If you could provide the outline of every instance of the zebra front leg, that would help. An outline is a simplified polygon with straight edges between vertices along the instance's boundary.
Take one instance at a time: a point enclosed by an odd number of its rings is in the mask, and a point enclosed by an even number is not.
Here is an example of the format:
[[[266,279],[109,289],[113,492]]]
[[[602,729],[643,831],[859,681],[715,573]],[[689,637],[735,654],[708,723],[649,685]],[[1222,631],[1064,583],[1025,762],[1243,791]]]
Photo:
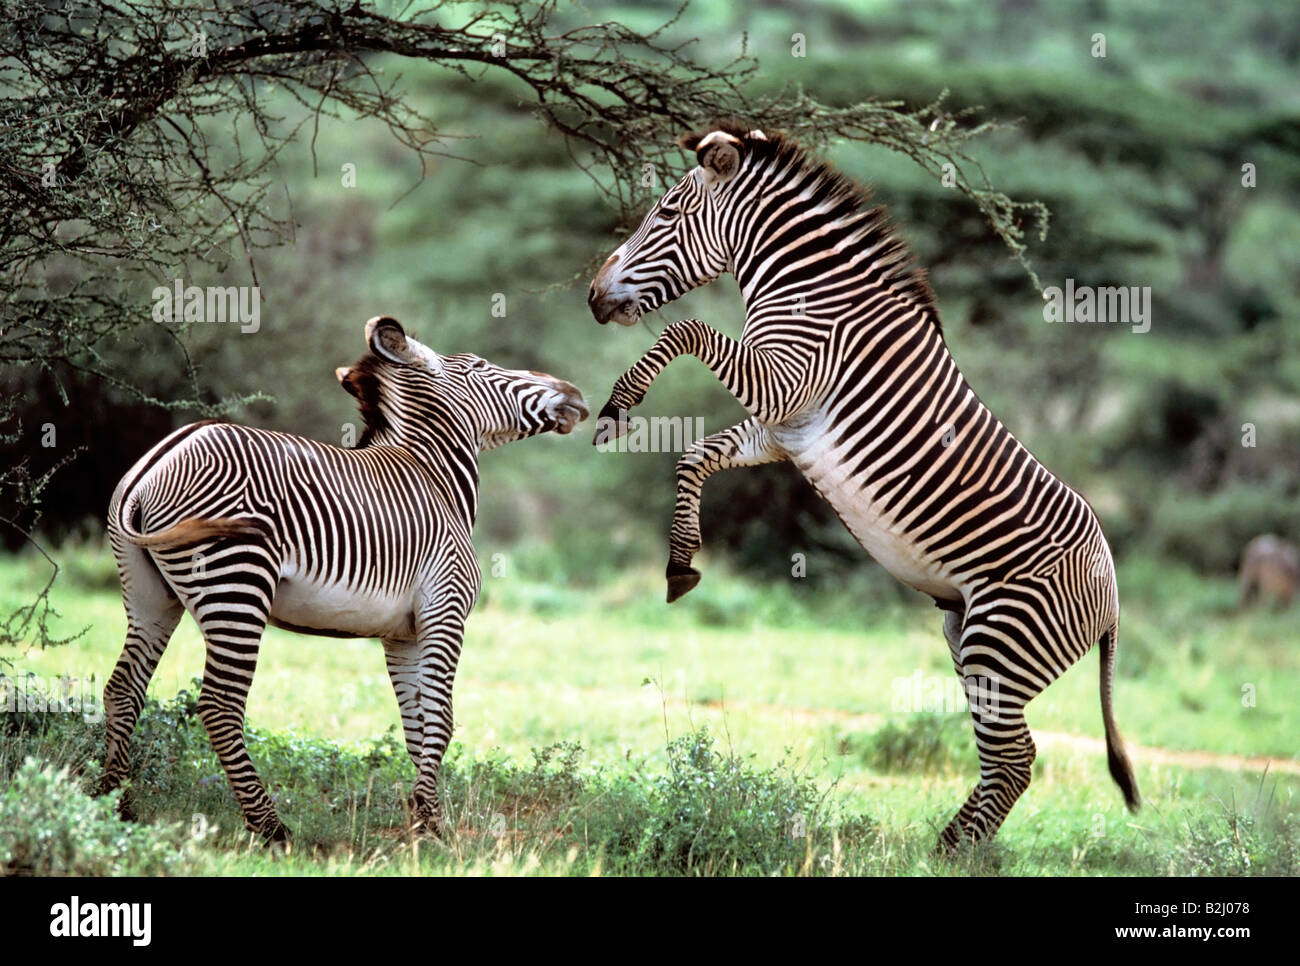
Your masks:
[[[422,683],[421,674],[423,664],[421,643],[416,639],[385,639],[383,642],[387,667],[398,703],[407,750],[417,773],[417,779],[421,775],[424,752],[426,711],[421,696],[427,686]],[[437,793],[437,765],[435,764],[432,797],[425,795],[419,787],[414,790],[408,802],[411,818],[411,830],[417,834],[429,833],[439,837],[441,833],[440,805]]]
[[[423,720],[420,703],[420,645],[414,638],[384,638],[383,643],[387,668],[397,701],[408,754],[418,771],[420,764],[423,737]]]
[[[785,459],[787,454],[775,443],[770,432],[756,420],[751,419],[697,441],[678,460],[676,500],[669,540],[669,561],[667,567],[667,603],[673,603],[699,584],[701,574],[691,566],[691,561],[700,548],[699,507],[704,482],[715,472],[730,468],[760,465]]]
[[[128,776],[130,741],[145,699],[147,688],[162,655],[184,612],[183,606],[149,559],[147,553],[116,538],[113,543],[123,590],[128,625],[124,648],[104,688],[106,743],[105,767],[96,790],[97,794],[106,794],[120,787]],[[133,802],[128,791],[118,800],[118,812],[127,821],[135,818]]]
[[[413,832],[442,836],[443,819],[438,787],[440,769],[453,729],[452,690],[463,638],[464,620],[473,596],[463,601],[459,595],[437,594],[426,606],[427,612],[417,615],[417,631],[420,738],[417,776],[411,799]],[[453,581],[459,586],[468,586],[468,581]]]
[[[695,318],[669,324],[652,347],[637,362],[615,381],[610,398],[598,416],[595,444],[607,443],[627,432],[626,413],[641,402],[654,380],[673,359],[681,355],[696,355],[754,418],[769,424],[782,422],[805,406],[816,389],[807,377],[809,366],[807,353],[781,346],[756,346],[732,339]]]

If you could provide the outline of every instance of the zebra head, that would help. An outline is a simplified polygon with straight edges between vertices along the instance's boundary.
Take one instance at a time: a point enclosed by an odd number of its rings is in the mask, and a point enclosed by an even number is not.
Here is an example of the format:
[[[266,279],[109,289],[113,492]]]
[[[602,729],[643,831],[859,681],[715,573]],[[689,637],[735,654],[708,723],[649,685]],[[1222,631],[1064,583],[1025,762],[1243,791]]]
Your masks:
[[[764,132],[717,129],[681,138],[679,145],[695,152],[698,164],[654,205],[631,236],[607,259],[591,284],[587,302],[597,322],[604,324],[611,320],[627,326],[635,324],[641,316],[720,276],[731,268],[733,257],[722,229],[724,212],[754,141],[767,141]]]
[[[434,436],[454,436],[484,450],[548,431],[566,435],[589,414],[580,391],[573,385],[543,372],[505,369],[472,354],[441,355],[407,335],[395,319],[377,316],[366,323],[365,334],[371,353],[352,366],[335,370],[341,385],[358,400],[367,427],[359,446],[372,442],[396,442]]]

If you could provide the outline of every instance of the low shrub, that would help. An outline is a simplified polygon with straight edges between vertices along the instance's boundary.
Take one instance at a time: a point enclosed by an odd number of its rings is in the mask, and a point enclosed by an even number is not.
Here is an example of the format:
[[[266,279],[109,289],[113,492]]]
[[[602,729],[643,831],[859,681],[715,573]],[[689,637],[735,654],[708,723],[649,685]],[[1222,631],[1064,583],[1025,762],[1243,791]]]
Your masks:
[[[116,816],[117,793],[96,799],[87,795],[66,767],[55,767],[29,757],[16,771],[0,797],[0,874],[48,876],[67,875],[152,875],[197,871],[188,833],[183,825],[147,826],[124,822]]]

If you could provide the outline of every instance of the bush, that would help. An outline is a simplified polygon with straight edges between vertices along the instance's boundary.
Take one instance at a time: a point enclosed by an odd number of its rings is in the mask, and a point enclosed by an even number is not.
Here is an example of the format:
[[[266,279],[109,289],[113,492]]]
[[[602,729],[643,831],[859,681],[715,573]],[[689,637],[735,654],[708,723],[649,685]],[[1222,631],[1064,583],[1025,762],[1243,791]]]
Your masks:
[[[64,699],[57,687],[44,687],[21,677],[0,684],[23,694],[26,707],[21,710],[4,710],[0,702],[0,787],[7,786],[30,756],[49,764],[64,767],[74,776],[97,771],[96,761],[105,749],[105,729],[101,714],[97,720],[87,721],[82,712],[53,710]],[[87,696],[72,695],[79,700]]]
[[[623,855],[631,873],[766,874],[799,871],[812,856],[826,851],[833,836],[856,836],[869,826],[862,820],[844,824],[831,810],[824,792],[819,792],[811,779],[789,773],[783,765],[759,770],[735,756],[718,754],[706,729],[672,740],[668,746],[668,771],[642,782],[623,778],[613,791],[623,797],[624,828],[608,830],[604,843],[607,856]]]
[[[844,753],[856,755],[863,763],[880,772],[936,773],[975,761],[975,750],[970,720],[967,715],[935,712],[911,714],[904,719],[891,720],[869,735],[850,735],[841,740]]]
[[[1258,816],[1240,813],[1234,809],[1226,808],[1222,816],[1187,823],[1178,840],[1170,874],[1221,877],[1255,875],[1289,877],[1300,874],[1300,823],[1292,816],[1285,816],[1271,823]]]
[[[139,826],[121,821],[116,815],[117,793],[99,799],[88,796],[65,768],[56,768],[29,757],[15,773],[0,799],[0,873],[7,875],[153,875],[195,870],[188,838],[183,826]]]
[[[1300,534],[1300,501],[1296,499],[1295,484],[1285,473],[1279,473],[1263,483],[1239,481],[1210,494],[1188,493],[1170,487],[1157,503],[1149,528],[1152,535],[1152,551],[1160,557],[1175,560],[1207,573],[1231,574],[1236,572],[1242,550],[1250,539],[1262,533],[1273,532],[1294,539]]]
[[[836,849],[863,838],[874,827],[864,819],[842,817],[811,779],[792,774],[784,765],[758,769],[745,760],[717,752],[712,736],[703,730],[669,741],[667,772],[586,769],[581,765],[581,746],[570,742],[534,750],[534,764],[527,768],[495,755],[465,761],[451,755],[442,778],[449,815],[459,812],[470,821],[457,838],[482,842],[482,828],[498,822],[497,841],[508,841],[499,828],[512,828],[512,835],[536,849],[583,857],[583,868],[625,875],[736,875],[826,871],[823,860],[813,865],[812,858],[836,855]]]

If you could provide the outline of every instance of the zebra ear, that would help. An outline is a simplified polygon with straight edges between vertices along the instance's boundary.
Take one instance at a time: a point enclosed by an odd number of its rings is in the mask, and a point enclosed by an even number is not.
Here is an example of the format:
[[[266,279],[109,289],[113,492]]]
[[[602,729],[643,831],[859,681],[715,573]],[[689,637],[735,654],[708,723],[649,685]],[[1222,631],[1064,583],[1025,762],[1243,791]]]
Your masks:
[[[715,131],[706,135],[695,144],[697,162],[704,171],[709,186],[727,181],[734,176],[739,169],[744,148],[744,142],[734,136],[722,131]]]
[[[393,318],[384,316],[373,318],[366,323],[366,335],[371,351],[378,356],[388,361],[403,365],[412,363],[405,333],[401,325]]]

